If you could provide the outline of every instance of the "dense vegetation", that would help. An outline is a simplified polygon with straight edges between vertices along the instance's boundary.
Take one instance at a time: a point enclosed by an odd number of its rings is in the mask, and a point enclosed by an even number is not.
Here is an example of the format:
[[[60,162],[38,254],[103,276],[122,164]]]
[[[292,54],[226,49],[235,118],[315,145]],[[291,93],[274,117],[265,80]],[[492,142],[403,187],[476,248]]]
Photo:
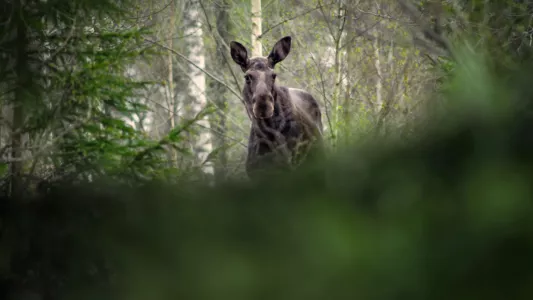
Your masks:
[[[281,82],[315,93],[323,109],[328,158],[311,168],[267,178],[262,182],[248,182],[242,172],[249,121],[240,100],[241,73],[230,60],[228,46],[232,39],[250,45],[250,3],[230,0],[211,1],[13,0],[0,3],[0,69],[2,198],[0,202],[0,299],[264,299],[404,299],[532,299],[531,260],[533,140],[531,136],[533,92],[532,28],[533,6],[527,1],[338,1],[273,1],[262,4],[262,43],[265,48],[284,35],[293,35],[293,50],[278,72]],[[323,185],[315,183],[325,169],[328,181]]]

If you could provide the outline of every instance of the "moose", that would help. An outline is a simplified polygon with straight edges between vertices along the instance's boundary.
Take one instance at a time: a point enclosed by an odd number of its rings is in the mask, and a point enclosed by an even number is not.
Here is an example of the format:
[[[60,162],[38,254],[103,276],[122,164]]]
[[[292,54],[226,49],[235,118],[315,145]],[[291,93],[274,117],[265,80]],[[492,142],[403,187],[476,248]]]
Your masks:
[[[241,69],[244,74],[245,82],[242,93],[246,110],[252,122],[248,143],[248,150],[245,168],[249,178],[254,179],[265,170],[293,169],[309,161],[311,157],[320,157],[323,153],[323,142],[322,137],[323,127],[321,119],[322,114],[317,101],[311,94],[303,90],[277,85],[276,80],[276,73],[273,68],[288,56],[291,48],[291,36],[286,36],[276,42],[271,51],[267,57],[249,57],[247,49],[239,42],[231,41],[230,46],[232,59]]]

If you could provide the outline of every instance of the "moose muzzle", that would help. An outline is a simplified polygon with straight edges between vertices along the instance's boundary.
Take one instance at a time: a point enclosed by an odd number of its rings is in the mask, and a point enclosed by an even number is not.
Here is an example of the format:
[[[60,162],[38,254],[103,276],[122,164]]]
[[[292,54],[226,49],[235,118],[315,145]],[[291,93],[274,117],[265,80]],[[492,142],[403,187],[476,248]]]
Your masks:
[[[253,113],[256,119],[267,119],[272,117],[274,113],[274,102],[273,98],[271,94],[262,94],[260,95],[254,96],[253,101],[254,102],[253,109]]]

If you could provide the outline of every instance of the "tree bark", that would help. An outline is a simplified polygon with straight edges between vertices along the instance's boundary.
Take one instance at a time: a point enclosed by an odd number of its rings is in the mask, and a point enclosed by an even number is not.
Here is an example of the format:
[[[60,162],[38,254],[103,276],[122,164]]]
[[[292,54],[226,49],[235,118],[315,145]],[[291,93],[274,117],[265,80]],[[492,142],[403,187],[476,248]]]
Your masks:
[[[252,34],[251,38],[252,44],[252,56],[262,56],[262,44],[260,39],[262,31],[261,0],[251,0],[251,11],[252,15],[251,19],[252,25]]]
[[[213,139],[213,146],[219,151],[214,164],[215,179],[218,183],[226,179],[227,173],[227,152],[225,148],[227,144],[226,136],[227,132],[227,120],[226,116],[227,110],[227,92],[225,86],[218,82],[212,81],[210,94],[217,107],[216,122],[212,122],[211,127],[213,131],[212,135]],[[224,43],[229,44],[231,37],[229,36],[230,26],[230,21],[228,11],[230,4],[228,0],[222,0],[216,11],[216,29],[218,34],[215,38],[217,47],[216,56],[212,63],[216,66],[223,68],[226,61],[228,61],[226,48],[224,47]]]
[[[185,31],[185,36],[187,36],[187,43],[189,48],[188,59],[197,65],[200,69],[205,69],[205,58],[203,36],[203,30],[200,21],[200,9],[196,3],[192,3],[186,13],[190,24]],[[189,68],[190,80],[188,86],[192,101],[191,111],[193,115],[196,115],[205,108],[207,104],[206,91],[206,78],[204,73],[200,71],[195,67],[191,65]],[[194,142],[194,149],[201,163],[205,163],[208,156],[213,150],[210,126],[209,118],[205,117],[197,122],[199,133]],[[213,164],[207,161],[202,168],[205,173],[214,174]]]
[[[380,54],[379,31],[379,25],[376,25],[373,30],[375,39],[373,43],[374,57],[374,65],[376,70],[375,83],[375,88],[376,98],[374,108],[375,106],[376,114],[380,112],[383,106],[382,91],[382,79],[381,58]],[[375,5],[375,13],[379,15],[380,11],[379,8],[379,4],[376,0]]]
[[[27,28],[23,16],[23,12],[22,1],[16,1],[13,17],[16,24],[16,64],[15,69],[17,81],[14,97],[12,120],[11,143],[11,157],[13,160],[10,167],[11,182],[10,189],[11,196],[16,197],[20,196],[23,192],[22,168],[23,170],[22,154],[24,113],[24,105],[28,100],[28,96],[31,89],[31,76],[29,68],[27,46],[28,48]]]
[[[342,91],[343,80],[342,65],[342,56],[343,52],[342,47],[343,38],[345,35],[346,14],[345,13],[346,11],[343,2],[339,2],[338,10],[339,22],[338,27],[333,37],[335,43],[334,64],[335,85],[334,87],[332,99],[333,108],[334,124],[334,128],[332,128],[332,146],[335,147],[338,141],[339,129],[341,117],[340,106],[340,99]]]
[[[167,98],[168,116],[169,124],[171,129],[175,127],[175,121],[176,107],[175,103],[176,99],[174,91],[173,56],[174,56],[173,52],[169,50],[167,56],[167,73],[168,71],[166,90]],[[169,49],[173,49],[173,41],[176,23],[176,17],[175,0],[171,0],[169,8],[169,14],[170,24],[169,24],[167,40]],[[170,165],[177,167],[177,162],[178,158],[176,149],[171,148],[167,151],[169,151]]]

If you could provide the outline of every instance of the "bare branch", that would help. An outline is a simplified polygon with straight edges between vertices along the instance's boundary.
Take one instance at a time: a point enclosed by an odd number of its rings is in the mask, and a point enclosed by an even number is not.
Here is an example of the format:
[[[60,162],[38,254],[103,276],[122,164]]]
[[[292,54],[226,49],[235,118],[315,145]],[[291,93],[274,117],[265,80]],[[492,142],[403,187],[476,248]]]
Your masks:
[[[242,103],[245,104],[243,99],[242,96],[223,81],[219,79],[204,69],[200,67],[185,56],[177,51],[157,42],[149,39],[145,39],[146,41],[158,46],[166,50],[170,51],[186,61],[193,66],[205,74],[225,87],[236,96],[237,96]]]
[[[266,34],[277,27],[286,23],[293,20],[306,15],[315,11],[332,5],[336,3],[334,2],[326,4],[320,4],[315,7],[305,11],[301,13],[284,20],[268,28],[261,33],[257,38],[259,39],[263,37]]]
[[[445,55],[448,56],[453,57],[451,46],[447,38],[431,29],[431,25],[420,17],[420,13],[413,4],[406,0],[397,0],[401,8],[414,19],[415,23],[418,24],[419,29],[425,38],[435,43],[442,50],[443,50]],[[415,37],[415,41],[423,42],[422,40]]]

